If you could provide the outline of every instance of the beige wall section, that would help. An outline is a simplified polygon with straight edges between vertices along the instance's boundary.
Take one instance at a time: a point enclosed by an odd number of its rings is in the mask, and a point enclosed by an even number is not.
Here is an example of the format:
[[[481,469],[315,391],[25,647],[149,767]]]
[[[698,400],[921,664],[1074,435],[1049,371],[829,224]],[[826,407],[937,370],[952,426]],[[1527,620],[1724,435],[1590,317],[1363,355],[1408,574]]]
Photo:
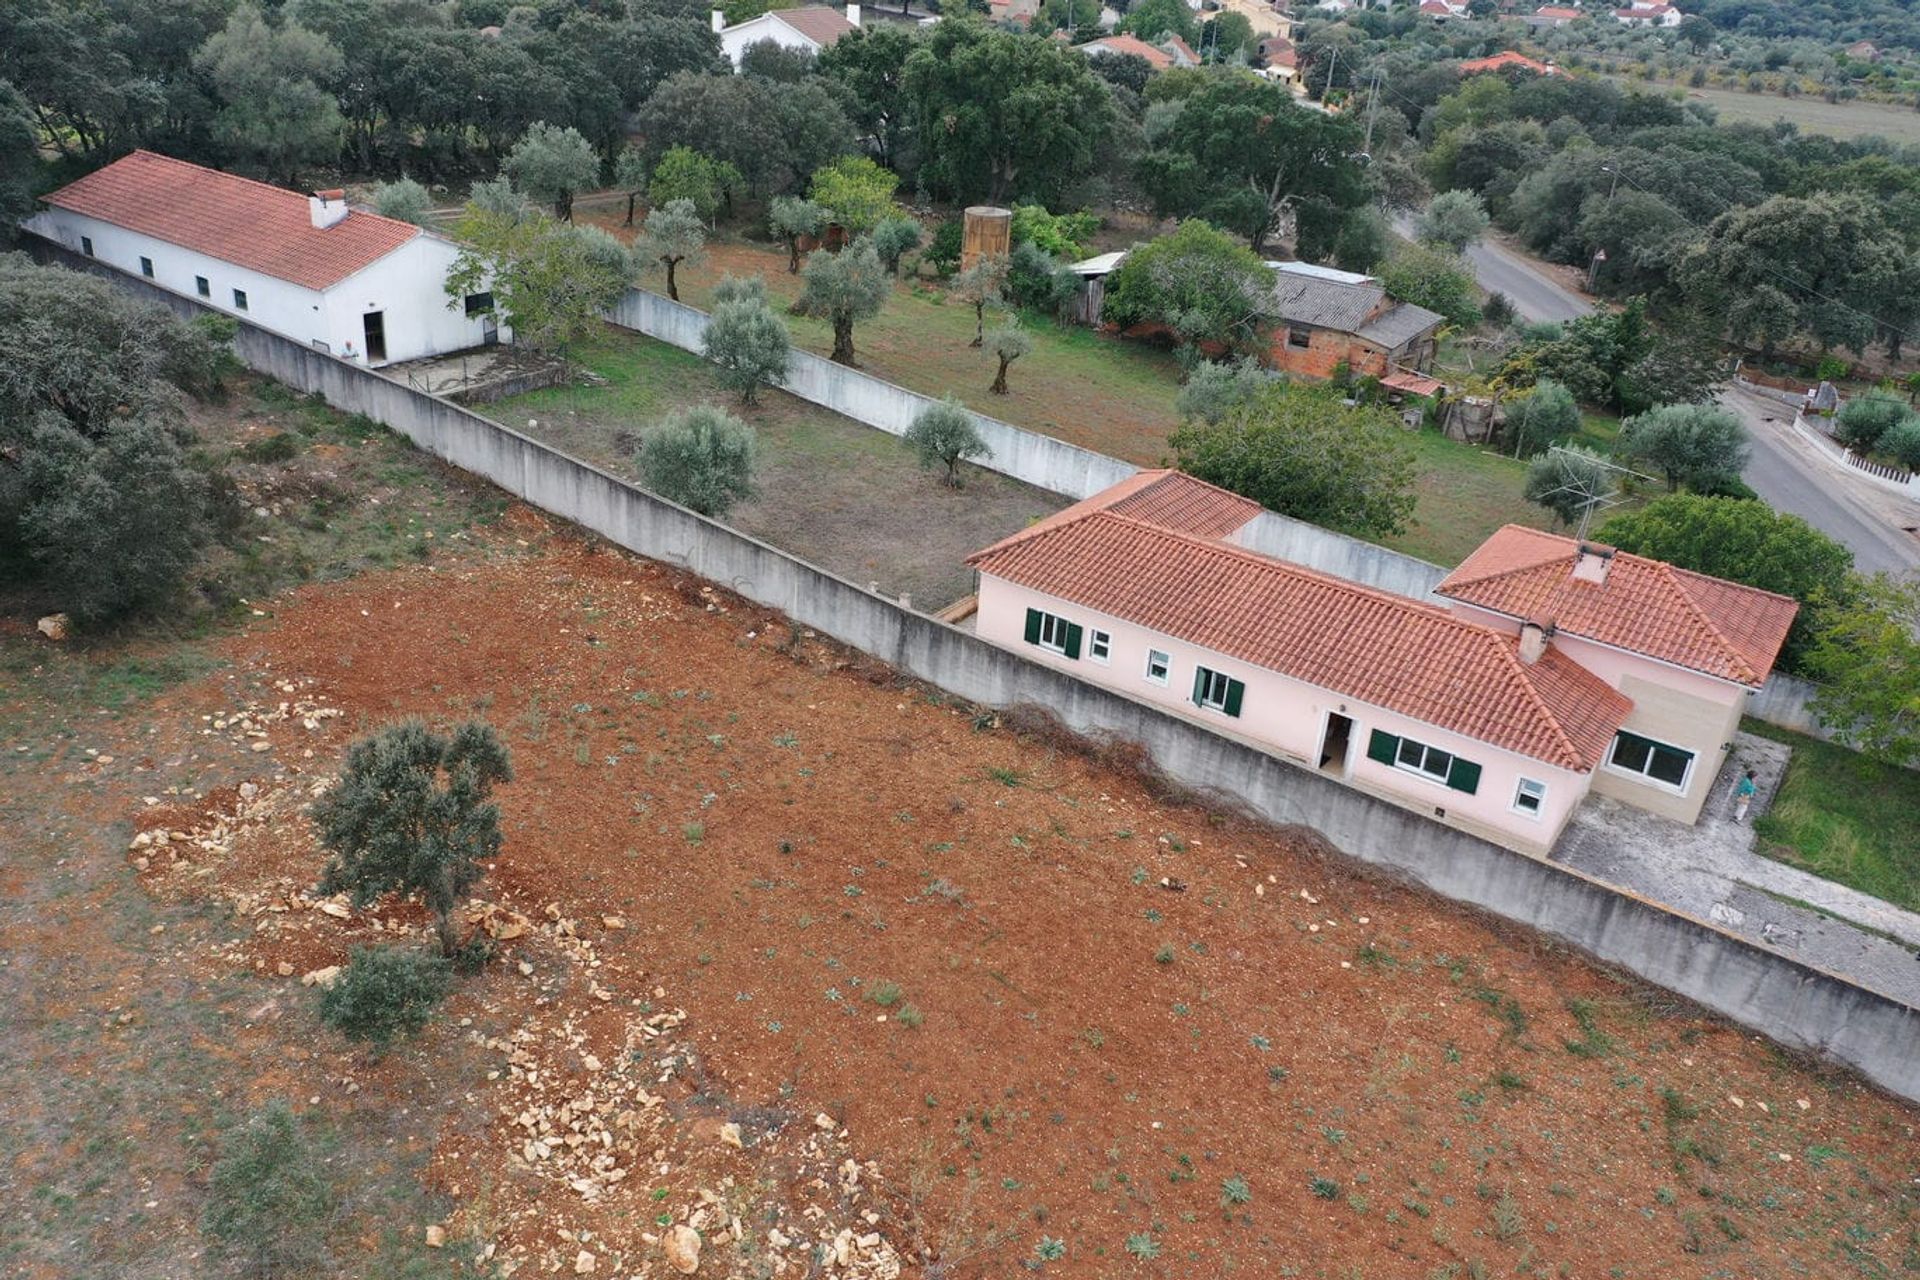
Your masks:
[[[1619,688],[1635,705],[1622,727],[1627,731],[1694,752],[1695,760],[1684,793],[1677,793],[1657,783],[1601,765],[1593,774],[1591,790],[1656,814],[1691,824],[1695,822],[1724,760],[1746,700],[1744,692],[1728,685],[1725,699],[1700,697],[1626,673],[1620,677]]]

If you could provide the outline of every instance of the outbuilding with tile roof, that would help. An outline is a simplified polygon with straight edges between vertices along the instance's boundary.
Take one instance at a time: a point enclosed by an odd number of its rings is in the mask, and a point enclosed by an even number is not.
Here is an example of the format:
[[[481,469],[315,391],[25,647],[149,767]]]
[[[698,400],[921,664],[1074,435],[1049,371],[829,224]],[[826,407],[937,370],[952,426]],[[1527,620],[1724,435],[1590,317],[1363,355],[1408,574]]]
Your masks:
[[[342,191],[296,192],[140,149],[42,198],[47,207],[23,223],[24,229],[78,254],[320,350],[373,365],[446,353],[493,342],[500,336],[489,293],[451,300],[445,292],[445,279],[459,253],[456,245],[419,227],[350,206]]]

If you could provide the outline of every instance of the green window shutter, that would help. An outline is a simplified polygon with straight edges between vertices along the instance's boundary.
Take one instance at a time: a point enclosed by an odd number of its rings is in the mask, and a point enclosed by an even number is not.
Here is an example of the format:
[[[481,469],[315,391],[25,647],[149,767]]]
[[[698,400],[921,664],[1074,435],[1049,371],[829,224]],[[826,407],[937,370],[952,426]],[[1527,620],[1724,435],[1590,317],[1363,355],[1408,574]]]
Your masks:
[[[1468,761],[1456,756],[1452,761],[1446,784],[1452,789],[1471,795],[1477,792],[1482,770],[1480,765]]]
[[[1065,647],[1064,645],[1065,656],[1071,659],[1078,659],[1081,652],[1083,629],[1081,625],[1068,623],[1066,628]]]
[[[1026,611],[1025,624],[1025,641],[1030,644],[1038,644],[1040,636],[1043,614],[1038,610],[1029,607]]]
[[[1396,736],[1374,728],[1371,732],[1367,754],[1370,759],[1390,766],[1394,765],[1400,739]]]
[[[1224,708],[1224,713],[1231,717],[1238,717],[1241,712],[1245,687],[1242,681],[1230,678],[1228,682]]]
[[[1191,701],[1196,705],[1200,705],[1208,672],[1206,668],[1196,666],[1191,695]]]

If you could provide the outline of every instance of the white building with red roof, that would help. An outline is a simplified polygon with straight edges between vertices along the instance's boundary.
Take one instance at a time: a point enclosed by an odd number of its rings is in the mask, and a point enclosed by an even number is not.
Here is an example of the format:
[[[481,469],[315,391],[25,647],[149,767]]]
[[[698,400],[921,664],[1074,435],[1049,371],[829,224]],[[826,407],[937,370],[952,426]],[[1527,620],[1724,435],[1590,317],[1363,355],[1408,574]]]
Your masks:
[[[1504,529],[1443,584],[1438,604],[1373,589],[1255,552],[1246,545],[1259,505],[1173,470],[1146,471],[976,553],[979,635],[1096,683],[1204,721],[1353,786],[1516,849],[1544,855],[1590,790],[1692,822],[1749,692],[1763,681],[1795,612],[1791,600],[1599,549],[1613,569],[1598,573],[1572,540]]]
[[[412,224],[350,207],[339,190],[302,194],[146,151],[136,151],[44,197],[47,207],[22,224],[26,230],[82,255],[316,349],[374,366],[492,343],[499,337],[489,293],[449,300],[443,283],[459,252],[455,245]]]
[[[789,49],[817,54],[860,26],[863,19],[860,4],[847,4],[844,15],[839,9],[823,5],[816,5],[769,11],[745,22],[727,25],[724,10],[711,10],[711,27],[719,38],[722,53],[738,72],[747,50],[757,43],[770,42]]]
[[[1618,23],[1631,27],[1647,27],[1670,28],[1679,26],[1685,15],[1675,6],[1656,0],[1652,3],[1636,4],[1613,10],[1613,15]]]

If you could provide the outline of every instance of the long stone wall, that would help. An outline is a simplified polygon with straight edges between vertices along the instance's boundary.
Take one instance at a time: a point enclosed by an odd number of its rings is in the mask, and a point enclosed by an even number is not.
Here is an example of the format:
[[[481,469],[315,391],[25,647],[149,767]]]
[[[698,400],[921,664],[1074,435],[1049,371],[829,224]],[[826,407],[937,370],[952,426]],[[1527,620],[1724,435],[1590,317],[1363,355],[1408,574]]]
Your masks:
[[[243,323],[235,349],[248,366],[347,412],[366,414],[454,465],[636,553],[678,565],[964,698],[997,707],[1038,705],[1080,734],[1139,742],[1170,778],[1199,790],[1221,794],[1270,822],[1310,826],[1351,856],[1394,871],[1436,892],[1539,930],[1791,1046],[1826,1053],[1897,1094],[1920,1102],[1920,1012],[1787,956],[1558,866],[1503,849],[1289,763],[1246,742],[1046,667],[867,591],[451,403]],[[197,304],[113,272],[121,285],[192,315]]]

